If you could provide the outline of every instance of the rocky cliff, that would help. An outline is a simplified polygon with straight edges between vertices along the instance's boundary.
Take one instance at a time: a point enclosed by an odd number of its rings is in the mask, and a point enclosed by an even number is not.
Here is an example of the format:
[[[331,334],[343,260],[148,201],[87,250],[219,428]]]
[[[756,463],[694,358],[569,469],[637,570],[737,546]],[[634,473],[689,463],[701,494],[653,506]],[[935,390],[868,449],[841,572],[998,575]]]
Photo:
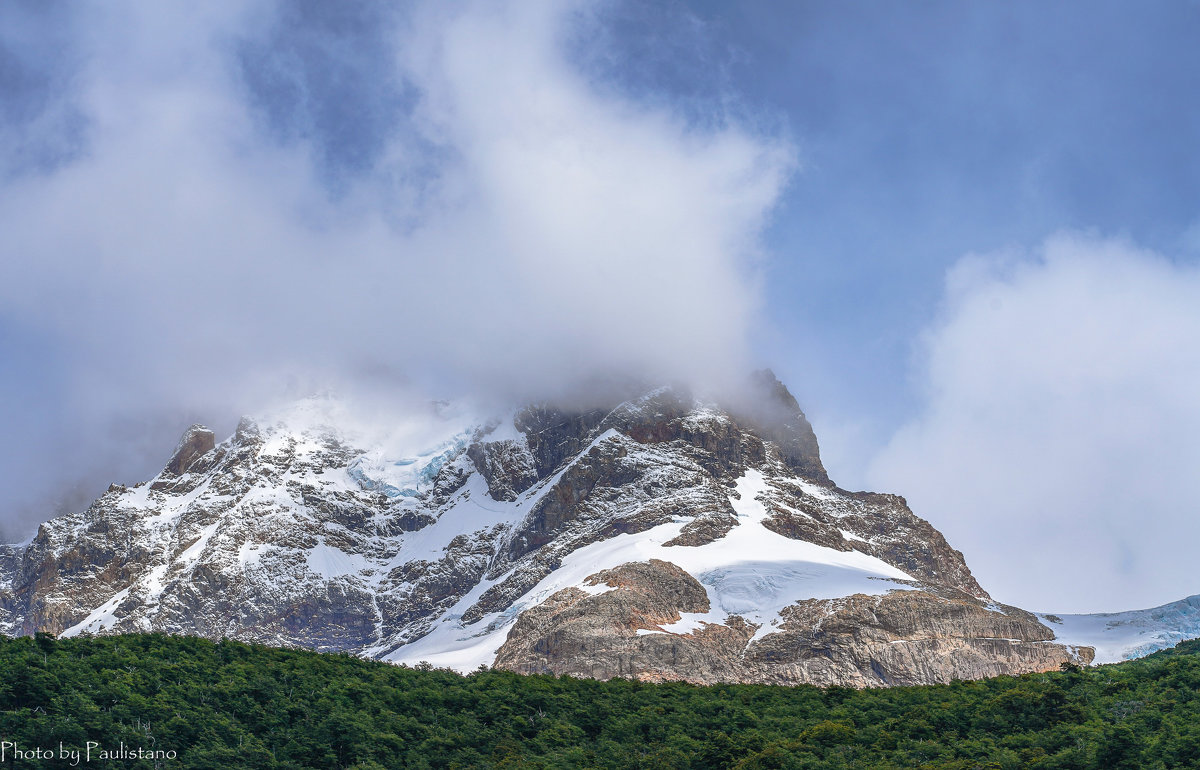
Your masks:
[[[467,669],[480,665],[598,677],[866,685],[909,684],[1056,668],[1065,661],[1091,661],[1091,649],[1054,643],[1054,633],[1034,615],[992,602],[956,551],[898,496],[842,491],[827,477],[810,424],[786,387],[764,373],[737,409],[695,397],[682,388],[662,388],[598,408],[572,410],[537,404],[492,421],[446,412],[427,416],[437,432],[350,429],[335,401],[312,399],[266,419],[242,421],[234,435],[219,443],[203,425],[190,428],[158,477],[131,487],[114,485],[85,511],[46,522],[28,544],[0,548],[0,632],[69,634],[157,630],[351,652],[394,661],[426,661]]]

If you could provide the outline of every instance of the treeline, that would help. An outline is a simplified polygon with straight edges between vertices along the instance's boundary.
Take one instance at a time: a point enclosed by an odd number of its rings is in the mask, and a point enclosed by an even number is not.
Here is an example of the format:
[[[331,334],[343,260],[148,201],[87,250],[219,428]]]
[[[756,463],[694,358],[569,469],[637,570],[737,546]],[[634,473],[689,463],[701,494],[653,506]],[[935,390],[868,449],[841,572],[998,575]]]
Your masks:
[[[485,669],[467,676],[425,667],[403,668],[356,658],[194,638],[151,634],[71,639],[0,637],[0,737],[5,755],[0,768],[71,766],[70,751],[91,750],[93,765],[105,750],[112,766],[224,768],[589,768],[1155,768],[1200,767],[1200,641],[1125,664],[934,686],[870,690],[744,685],[699,686],[527,676]],[[28,759],[35,752],[67,752],[51,759]]]

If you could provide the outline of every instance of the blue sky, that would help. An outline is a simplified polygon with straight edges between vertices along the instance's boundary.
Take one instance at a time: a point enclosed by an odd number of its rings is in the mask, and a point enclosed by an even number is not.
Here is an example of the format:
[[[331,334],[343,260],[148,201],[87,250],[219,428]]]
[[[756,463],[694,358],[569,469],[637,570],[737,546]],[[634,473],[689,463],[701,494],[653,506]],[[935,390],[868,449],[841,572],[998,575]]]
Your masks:
[[[1200,4],[1178,3],[637,3],[210,3],[206,6],[15,2],[0,7],[0,386],[4,424],[0,534],[16,538],[57,509],[82,506],[112,480],[134,481],[156,471],[184,425],[197,418],[227,429],[241,412],[326,382],[486,392],[510,399],[570,389],[577,374],[618,371],[710,381],[767,364],[793,389],[815,423],[831,473],[843,486],[901,493],[947,535],[997,597],[1037,609],[1094,610],[1148,606],[1200,591],[1188,570],[1198,484],[1200,293],[1200,53]]]
[[[719,82],[748,110],[782,121],[800,156],[801,168],[783,194],[767,235],[770,253],[767,305],[775,327],[803,334],[839,372],[824,386],[835,392],[852,383],[872,405],[894,400],[894,420],[912,409],[912,396],[893,392],[889,384],[903,378],[912,339],[934,316],[946,270],[965,254],[1033,246],[1060,229],[1074,229],[1127,238],[1180,260],[1196,257],[1197,202],[1200,198],[1200,156],[1193,147],[1200,134],[1200,63],[1191,41],[1200,28],[1200,11],[1194,3],[1152,3],[1134,12],[1127,3],[737,3],[688,3],[705,28],[707,54],[721,64]],[[802,366],[796,366],[790,380],[804,379]],[[848,349],[867,354],[839,355]]]

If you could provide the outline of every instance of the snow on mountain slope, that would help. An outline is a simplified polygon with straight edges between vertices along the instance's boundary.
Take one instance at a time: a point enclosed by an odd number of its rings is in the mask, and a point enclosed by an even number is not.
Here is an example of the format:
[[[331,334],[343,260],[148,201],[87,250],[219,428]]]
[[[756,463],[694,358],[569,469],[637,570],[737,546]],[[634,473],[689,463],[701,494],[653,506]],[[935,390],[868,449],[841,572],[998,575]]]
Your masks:
[[[836,598],[853,594],[881,594],[891,590],[909,590],[912,577],[877,558],[855,551],[843,551],[788,539],[762,526],[768,511],[759,497],[767,492],[768,485],[760,471],[751,469],[737,482],[731,501],[739,521],[725,537],[694,548],[664,546],[680,535],[685,520],[668,522],[636,534],[623,534],[585,546],[565,557],[562,565],[501,613],[492,613],[473,623],[461,624],[461,614],[451,609],[430,634],[385,656],[386,660],[413,664],[424,661],[468,673],[483,663],[490,663],[520,613],[537,605],[558,591],[572,587],[590,593],[603,593],[607,589],[586,584],[591,575],[626,564],[657,559],[673,563],[696,577],[707,591],[712,609],[705,613],[693,613],[658,633],[685,633],[706,624],[723,624],[731,614],[758,625],[763,636],[780,623],[780,611],[799,600]],[[473,593],[464,598],[462,610],[478,597]]]
[[[1095,663],[1110,663],[1142,657],[1158,650],[1172,647],[1180,642],[1200,637],[1200,595],[1194,595],[1181,600],[1150,609],[1111,613],[1085,614],[1039,614],[1040,618],[1055,632],[1057,640],[1067,644],[1093,646],[1096,651]]]

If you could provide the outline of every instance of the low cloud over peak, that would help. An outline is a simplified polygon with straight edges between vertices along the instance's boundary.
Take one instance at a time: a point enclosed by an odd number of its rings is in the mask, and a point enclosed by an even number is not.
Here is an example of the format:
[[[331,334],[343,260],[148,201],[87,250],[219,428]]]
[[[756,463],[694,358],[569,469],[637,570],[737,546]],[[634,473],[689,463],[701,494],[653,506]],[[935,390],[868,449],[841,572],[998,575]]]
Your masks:
[[[420,5],[407,16],[386,15],[367,5],[311,6],[220,4],[184,18],[133,3],[63,10],[75,70],[52,80],[71,86],[29,96],[29,114],[44,122],[71,115],[79,141],[36,169],[6,161],[0,191],[0,324],[40,343],[19,353],[25,374],[4,383],[9,398],[53,400],[4,438],[5,509],[35,511],[39,500],[74,472],[139,473],[148,460],[95,461],[123,451],[108,426],[131,415],[235,412],[276,395],[288,378],[345,381],[375,370],[418,387],[491,392],[512,398],[541,397],[606,373],[706,380],[747,372],[746,337],[758,301],[752,266],[761,227],[793,165],[788,146],[723,120],[701,129],[669,110],[627,100],[572,68],[562,45],[596,16],[559,5]],[[48,54],[25,62],[33,70],[56,67]],[[320,47],[305,35],[315,25],[327,30]],[[30,119],[0,129],[28,134]]]

